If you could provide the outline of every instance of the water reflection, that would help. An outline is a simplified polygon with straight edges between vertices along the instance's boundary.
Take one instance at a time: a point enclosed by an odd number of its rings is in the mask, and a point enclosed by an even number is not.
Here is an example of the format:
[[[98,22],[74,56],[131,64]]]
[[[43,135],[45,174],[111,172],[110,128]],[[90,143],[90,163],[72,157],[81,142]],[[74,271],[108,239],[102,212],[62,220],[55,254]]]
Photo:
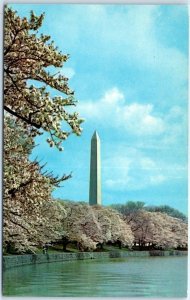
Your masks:
[[[8,270],[4,272],[3,281],[3,287],[4,295],[33,296],[65,296],[69,297],[76,296],[114,296],[121,297],[119,296],[129,297],[133,296],[164,297],[186,297],[187,291],[187,257],[149,257],[145,258],[112,259],[102,260],[92,260],[65,262],[61,262],[37,265],[20,267]]]

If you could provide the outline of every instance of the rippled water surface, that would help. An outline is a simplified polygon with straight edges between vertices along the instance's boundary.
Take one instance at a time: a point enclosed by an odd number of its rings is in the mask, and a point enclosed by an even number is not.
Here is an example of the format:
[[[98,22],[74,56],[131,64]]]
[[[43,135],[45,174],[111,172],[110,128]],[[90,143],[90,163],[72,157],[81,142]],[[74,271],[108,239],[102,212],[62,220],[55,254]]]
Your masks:
[[[3,295],[32,296],[65,296],[69,297],[78,296],[119,296],[130,297],[134,296],[159,297],[186,297],[187,291],[187,257],[150,257],[142,258],[137,258],[114,259],[96,260],[91,260],[64,262],[26,266],[8,270],[4,272],[3,281]]]

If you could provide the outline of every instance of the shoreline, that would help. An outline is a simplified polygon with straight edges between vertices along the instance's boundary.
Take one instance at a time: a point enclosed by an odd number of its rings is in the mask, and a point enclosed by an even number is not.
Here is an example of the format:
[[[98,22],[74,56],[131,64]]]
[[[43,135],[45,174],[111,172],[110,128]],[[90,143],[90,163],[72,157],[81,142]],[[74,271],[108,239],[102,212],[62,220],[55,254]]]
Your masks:
[[[122,258],[133,257],[140,257],[163,256],[183,256],[188,254],[188,251],[184,250],[161,250],[139,251],[130,251],[114,250],[116,251],[104,252],[82,252],[74,253],[44,254],[31,254],[3,256],[2,261],[2,266],[3,270],[6,270],[12,268],[28,265],[57,262],[61,262],[77,260],[96,259]]]

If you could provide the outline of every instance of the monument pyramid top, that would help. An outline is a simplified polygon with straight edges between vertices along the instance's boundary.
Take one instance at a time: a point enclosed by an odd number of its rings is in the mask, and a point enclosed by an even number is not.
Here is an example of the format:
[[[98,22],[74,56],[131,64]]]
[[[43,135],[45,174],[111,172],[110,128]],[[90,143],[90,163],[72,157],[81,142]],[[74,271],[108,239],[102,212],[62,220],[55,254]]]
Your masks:
[[[93,139],[100,139],[100,138],[97,131],[95,130],[93,135],[92,138]]]

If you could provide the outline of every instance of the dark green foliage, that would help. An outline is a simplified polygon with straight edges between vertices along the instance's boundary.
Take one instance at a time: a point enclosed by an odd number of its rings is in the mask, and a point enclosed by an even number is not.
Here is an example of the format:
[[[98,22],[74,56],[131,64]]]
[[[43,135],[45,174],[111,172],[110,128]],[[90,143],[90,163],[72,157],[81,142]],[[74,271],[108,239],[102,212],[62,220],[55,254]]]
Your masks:
[[[135,202],[133,201],[130,201],[126,202],[126,204],[119,204],[111,205],[112,208],[118,211],[122,214],[126,216],[133,213],[137,212],[139,210],[143,209],[145,204],[144,202],[139,201]]]
[[[177,218],[183,220],[185,222],[187,222],[187,216],[181,212],[176,209],[173,208],[167,205],[162,205],[160,206],[149,206],[145,207],[146,210],[152,212],[160,212],[165,213],[175,218]]]
[[[125,216],[127,216],[136,212],[143,209],[150,212],[158,212],[165,213],[170,216],[183,220],[185,222],[187,222],[187,216],[181,212],[167,205],[155,206],[145,206],[145,203],[140,201],[135,201],[137,202],[131,201],[129,201],[124,204],[119,204],[111,205],[111,207],[118,211]]]

